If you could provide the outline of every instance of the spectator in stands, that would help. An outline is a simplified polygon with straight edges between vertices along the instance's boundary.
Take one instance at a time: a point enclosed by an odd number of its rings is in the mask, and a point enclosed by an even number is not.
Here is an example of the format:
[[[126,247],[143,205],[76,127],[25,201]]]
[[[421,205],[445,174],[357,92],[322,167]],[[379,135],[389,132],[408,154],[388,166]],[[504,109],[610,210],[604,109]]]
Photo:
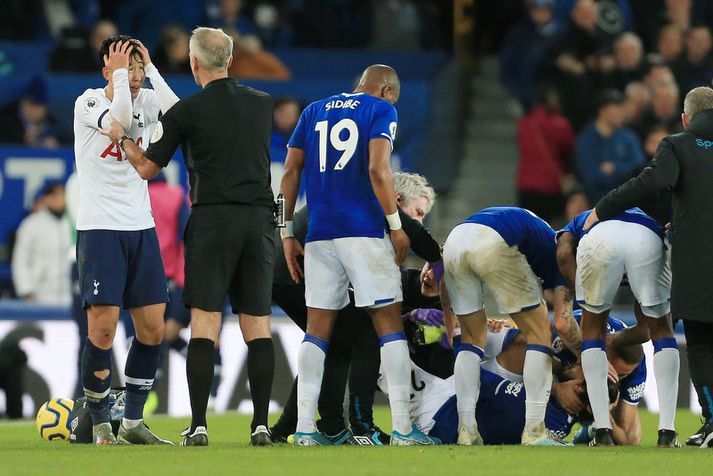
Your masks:
[[[658,124],[662,124],[672,132],[677,132],[681,131],[681,109],[679,91],[678,86],[672,82],[670,83],[660,83],[655,86],[652,91],[652,100],[650,109],[645,113],[640,122],[641,137],[645,137],[654,126]]]
[[[682,53],[684,49],[684,37],[683,32],[676,24],[671,24],[662,28],[659,33],[656,48],[658,53],[665,62],[670,63],[676,60]]]
[[[158,50],[154,58],[154,63],[160,70],[166,74],[190,74],[189,47],[189,37],[186,31],[179,25],[175,24],[165,25],[163,29]]]
[[[229,67],[228,72],[230,76],[247,79],[268,80],[288,80],[291,76],[291,72],[278,57],[262,48],[259,38],[253,35],[246,36],[242,36],[233,30],[224,30],[234,38],[234,51],[232,64]]]
[[[287,144],[298,121],[301,111],[301,106],[298,100],[289,96],[286,96],[275,99],[273,117],[273,125],[271,139],[271,162],[277,162],[284,163],[287,150]]]
[[[374,2],[372,15],[373,21],[373,29],[371,47],[377,49],[387,49],[414,50],[420,48],[420,37],[421,23],[417,6],[413,0],[392,0],[383,2]]]
[[[700,86],[709,86],[713,75],[713,60],[711,53],[713,46],[713,40],[710,29],[706,26],[697,26],[690,29],[686,36],[686,53],[672,63],[672,69],[676,78],[676,82],[682,90],[687,91]]]
[[[650,129],[644,140],[644,152],[649,162],[655,155],[661,140],[672,133],[665,125],[659,124]]]
[[[11,266],[14,286],[19,297],[28,301],[63,306],[69,306],[71,302],[70,275],[70,263],[69,254],[71,246],[71,233],[68,221],[64,216],[65,206],[65,195],[64,186],[60,184],[50,184],[41,191],[40,209],[24,219],[18,230]]]
[[[631,29],[632,21],[632,10],[628,0],[615,0],[601,1],[597,0],[596,5],[599,12],[598,17],[598,23],[599,27],[608,34],[616,36],[623,32]],[[557,20],[563,23],[569,19],[578,0],[557,0],[556,16]]]
[[[94,26],[85,42],[80,41],[77,46],[75,39],[62,44],[52,52],[50,59],[50,69],[54,71],[81,72],[89,72],[94,73],[99,70],[104,66],[103,61],[100,55],[101,46],[104,40],[109,37],[118,35],[118,30],[115,24],[109,20],[101,20]]]
[[[651,96],[650,89],[640,82],[630,82],[626,87],[624,107],[625,115],[625,123],[633,129],[638,130],[644,112],[648,110],[651,102]]]
[[[531,210],[547,221],[561,214],[564,206],[563,194],[573,181],[571,164],[575,138],[569,122],[561,115],[558,95],[555,88],[548,86],[541,88],[536,105],[518,121],[517,133],[520,156],[517,173],[517,185],[519,206]]]
[[[682,32],[687,31],[691,25],[691,18],[692,0],[665,0],[663,9],[658,9],[656,5],[651,5],[651,0],[645,0],[641,3],[645,6],[640,10],[636,21],[637,25],[637,30],[643,38],[645,46],[648,50],[656,48],[660,30],[667,25],[674,25]]]
[[[59,145],[55,129],[55,120],[50,114],[47,107],[48,99],[47,85],[39,76],[30,81],[20,99],[0,110],[0,142],[22,144],[33,147],[50,148],[55,148]]]
[[[253,20],[243,13],[243,4],[242,0],[220,0],[219,5],[220,13],[220,17],[215,20],[213,26],[224,29],[235,29],[241,36],[246,35],[258,35],[258,30]]]
[[[505,40],[500,53],[500,79],[502,83],[512,96],[516,98],[526,110],[532,107],[536,97],[535,76],[536,68],[547,49],[551,47],[556,36],[559,31],[559,26],[553,16],[554,0],[529,0],[528,16],[512,28]]]
[[[620,90],[624,90],[630,82],[640,80],[644,75],[643,61],[644,53],[642,40],[632,32],[626,32],[619,36],[614,43],[614,67],[611,71],[605,72],[601,75],[601,80],[600,87]]]
[[[671,68],[660,59],[652,58],[650,60],[645,73],[643,81],[648,88],[652,90],[660,84],[666,84],[675,83],[676,81]]]
[[[582,94],[583,91],[591,91],[596,89],[592,75],[597,73],[598,59],[598,53],[608,45],[608,39],[598,28],[598,10],[596,4],[591,0],[578,0],[572,11],[572,23],[569,29],[560,36],[551,50],[545,54],[546,61],[541,74],[555,80],[561,97],[564,115],[569,119],[574,129],[578,131],[591,115],[592,103],[591,94]]]
[[[586,194],[580,186],[576,186],[566,197],[565,210],[565,217],[566,223],[570,222],[578,215],[583,212],[592,208],[592,207]]]
[[[617,90],[605,90],[599,95],[598,110],[595,121],[586,127],[576,139],[575,157],[579,176],[590,203],[595,203],[612,189],[620,185],[635,174],[646,162],[639,140],[634,132],[623,126],[625,117],[623,108],[624,96]]]

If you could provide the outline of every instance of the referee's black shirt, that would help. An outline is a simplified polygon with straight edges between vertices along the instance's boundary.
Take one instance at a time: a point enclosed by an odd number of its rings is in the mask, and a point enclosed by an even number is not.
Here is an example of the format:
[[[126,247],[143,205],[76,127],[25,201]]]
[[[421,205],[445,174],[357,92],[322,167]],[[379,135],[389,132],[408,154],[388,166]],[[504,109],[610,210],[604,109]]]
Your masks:
[[[202,91],[177,103],[162,116],[152,136],[146,157],[161,167],[165,167],[169,162],[177,146],[181,145],[189,175],[191,201],[193,206],[216,204],[240,204],[273,207],[273,195],[270,184],[270,157],[269,153],[273,105],[272,98],[267,93],[239,84],[233,78],[222,78],[208,83]]]

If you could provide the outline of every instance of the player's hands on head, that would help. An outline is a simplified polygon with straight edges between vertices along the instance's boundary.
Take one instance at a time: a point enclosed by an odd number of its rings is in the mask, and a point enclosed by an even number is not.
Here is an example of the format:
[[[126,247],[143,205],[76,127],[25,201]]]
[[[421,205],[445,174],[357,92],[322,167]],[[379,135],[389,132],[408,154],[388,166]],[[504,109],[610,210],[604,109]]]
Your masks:
[[[148,65],[152,63],[148,49],[144,46],[142,42],[138,40],[133,40],[138,44],[137,48],[140,53],[145,67]]]
[[[580,397],[580,394],[587,391],[583,388],[584,381],[583,377],[579,377],[562,383],[554,382],[552,390],[552,394],[559,405],[570,415],[575,415],[585,410],[586,406]]]
[[[408,237],[402,229],[396,230],[390,230],[390,238],[394,247],[396,254],[395,261],[397,265],[401,265],[404,261],[407,255],[408,251],[410,247],[410,241]]]
[[[99,131],[102,135],[109,137],[112,142],[117,143],[125,133],[123,128],[116,120],[112,118],[111,127],[108,129],[104,129],[100,128]]]
[[[104,56],[105,65],[112,73],[120,68],[128,69],[129,65],[129,60],[130,54],[133,49],[133,45],[128,41],[118,41],[109,46],[109,54]]]
[[[304,280],[304,272],[298,260],[298,256],[304,256],[304,249],[298,240],[293,237],[287,237],[283,239],[283,248],[287,264],[291,277],[295,283],[300,283],[303,278]]]

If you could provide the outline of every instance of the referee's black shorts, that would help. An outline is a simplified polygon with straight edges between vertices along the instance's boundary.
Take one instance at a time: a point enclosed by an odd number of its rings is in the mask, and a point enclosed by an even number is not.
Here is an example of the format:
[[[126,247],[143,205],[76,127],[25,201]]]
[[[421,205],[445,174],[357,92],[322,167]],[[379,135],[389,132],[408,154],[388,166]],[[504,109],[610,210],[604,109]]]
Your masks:
[[[185,233],[185,285],[183,299],[186,306],[212,312],[222,312],[227,294],[234,313],[243,313],[260,316],[270,314],[273,269],[274,231],[273,213],[269,207],[232,204],[194,206]]]

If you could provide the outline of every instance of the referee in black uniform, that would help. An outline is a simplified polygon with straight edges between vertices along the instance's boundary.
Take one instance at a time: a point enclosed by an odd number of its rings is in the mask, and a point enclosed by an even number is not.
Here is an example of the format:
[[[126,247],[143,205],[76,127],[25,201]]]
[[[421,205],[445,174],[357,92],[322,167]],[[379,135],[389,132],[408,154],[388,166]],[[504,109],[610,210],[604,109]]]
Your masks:
[[[190,60],[193,77],[204,90],[175,104],[158,122],[145,152],[126,136],[120,125],[114,121],[111,131],[102,131],[119,144],[142,179],[150,179],[168,164],[177,147],[181,145],[189,175],[192,214],[185,232],[185,277],[184,303],[191,308],[191,339],[188,346],[187,372],[192,414],[192,422],[181,445],[204,446],[208,444],[206,410],[213,376],[213,360],[214,346],[220,334],[221,314],[227,293],[234,312],[239,315],[241,329],[248,348],[247,365],[254,410],[251,441],[254,446],[272,444],[266,424],[274,371],[274,355],[269,323],[274,250],[273,195],[270,184],[270,162],[269,151],[273,102],[268,94],[239,84],[226,74],[232,60],[233,40],[221,30],[201,27],[194,30],[190,40]]]
[[[687,444],[713,448],[713,253],[710,246],[713,241],[713,195],[710,190],[713,179],[713,88],[699,87],[692,90],[686,95],[682,120],[685,131],[667,137],[662,140],[652,161],[639,176],[633,178],[601,199],[585,224],[586,230],[599,220],[610,219],[631,207],[638,206],[662,222],[670,221],[671,266],[672,276],[671,304],[673,318],[683,320],[690,374],[703,410],[704,424],[698,433],[689,438]],[[668,209],[668,214],[655,212]]]

